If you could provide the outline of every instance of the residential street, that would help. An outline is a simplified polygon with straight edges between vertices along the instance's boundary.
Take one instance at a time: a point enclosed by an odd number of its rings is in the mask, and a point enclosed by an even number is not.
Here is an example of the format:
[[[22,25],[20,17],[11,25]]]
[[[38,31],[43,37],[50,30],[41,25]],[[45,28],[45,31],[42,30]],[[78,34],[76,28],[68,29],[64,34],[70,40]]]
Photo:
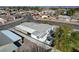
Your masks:
[[[33,16],[28,16],[22,19],[20,19],[11,23],[1,26],[0,25],[0,30],[11,28],[20,24],[24,22],[35,22],[40,23],[44,23],[52,25],[61,25],[66,24],[70,26],[74,29],[79,29],[79,24],[77,23],[70,23],[66,22],[54,21],[42,20],[35,20],[31,17]]]

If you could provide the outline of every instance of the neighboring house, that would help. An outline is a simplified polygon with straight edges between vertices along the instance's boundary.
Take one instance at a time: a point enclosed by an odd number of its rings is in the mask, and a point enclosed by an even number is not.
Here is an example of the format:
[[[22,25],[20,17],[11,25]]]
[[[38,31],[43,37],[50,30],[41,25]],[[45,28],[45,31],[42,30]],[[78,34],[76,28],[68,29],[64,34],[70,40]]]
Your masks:
[[[6,11],[4,10],[0,10],[0,15],[2,13],[6,13]]]
[[[67,22],[71,21],[71,17],[69,16],[63,15],[59,15],[58,18],[60,21],[67,21]]]
[[[4,25],[9,22],[12,21],[17,20],[14,18],[16,17],[11,15],[9,16],[5,15],[1,15],[0,18],[0,25]]]
[[[50,34],[51,29],[53,31],[54,30],[54,26],[53,26],[46,24],[41,24],[30,22],[24,22],[26,23],[22,23],[22,24],[15,27],[15,29],[26,34],[27,35],[35,39],[45,43],[51,45],[51,43],[46,43],[47,37],[48,37],[52,36]],[[49,41],[49,42],[53,41],[53,36]],[[51,36],[48,36],[49,35]]]
[[[7,21],[11,21],[15,20],[15,17],[8,12],[7,14],[6,12],[7,16],[6,14],[6,19]]]
[[[2,18],[0,18],[0,22],[2,25],[6,24],[4,23],[8,21]]]
[[[72,20],[73,19],[79,20],[79,12],[77,13],[76,13],[72,16]]]
[[[54,15],[56,11],[54,10],[45,10],[40,13],[43,14],[53,16]]]
[[[43,19],[47,19],[48,17],[48,15],[43,15],[41,16]]]
[[[21,45],[18,41],[22,39],[21,37],[14,33],[8,30],[4,30],[0,31],[0,51],[6,52],[4,51],[8,52],[9,50],[9,52],[14,50],[21,46]],[[17,43],[17,44],[16,45],[16,43]]]
[[[33,13],[40,13],[38,11],[34,10],[30,10],[26,12]]]

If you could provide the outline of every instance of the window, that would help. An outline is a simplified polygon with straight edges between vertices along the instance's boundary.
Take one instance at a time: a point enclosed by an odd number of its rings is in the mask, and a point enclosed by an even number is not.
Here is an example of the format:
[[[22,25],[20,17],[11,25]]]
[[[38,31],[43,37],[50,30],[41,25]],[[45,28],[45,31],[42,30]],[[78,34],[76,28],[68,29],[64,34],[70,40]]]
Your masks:
[[[21,45],[17,40],[16,42],[13,43],[18,47],[22,46]]]
[[[31,35],[31,33],[27,32],[27,35]]]
[[[16,52],[14,49],[12,52]]]
[[[39,38],[39,36],[36,37]]]
[[[49,37],[46,38],[48,39],[46,40],[51,41],[51,38]]]

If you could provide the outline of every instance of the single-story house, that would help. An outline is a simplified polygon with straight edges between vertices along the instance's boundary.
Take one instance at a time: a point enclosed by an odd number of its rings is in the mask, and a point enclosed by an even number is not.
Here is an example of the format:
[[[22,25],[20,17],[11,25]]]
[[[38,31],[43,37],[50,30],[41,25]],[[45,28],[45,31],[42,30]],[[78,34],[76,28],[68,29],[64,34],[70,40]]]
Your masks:
[[[8,21],[2,18],[0,18],[0,22],[2,25],[6,24],[4,23]]]
[[[41,16],[43,19],[47,19],[48,17],[48,15],[43,15]]]
[[[48,24],[42,24],[31,22],[24,22],[26,23],[22,23],[22,24],[15,27],[15,29],[26,34],[27,35],[28,35],[33,38],[40,41],[45,43],[49,34],[51,33],[48,33],[52,30],[53,31],[55,26],[52,26]],[[50,40],[54,40],[52,39],[54,38],[50,39]]]
[[[71,19],[71,17],[66,15],[59,15],[58,18],[60,21],[65,21],[69,22]]]
[[[40,13],[42,14],[44,14],[52,16],[57,12],[54,10],[45,10]]]
[[[72,17],[72,19],[79,20],[79,12],[75,13]]]

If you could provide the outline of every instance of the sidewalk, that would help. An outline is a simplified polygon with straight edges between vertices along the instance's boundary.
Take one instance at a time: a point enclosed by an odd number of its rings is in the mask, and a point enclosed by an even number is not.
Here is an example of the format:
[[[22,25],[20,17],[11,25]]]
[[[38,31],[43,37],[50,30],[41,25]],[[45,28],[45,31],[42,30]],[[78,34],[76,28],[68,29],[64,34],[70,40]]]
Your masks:
[[[41,20],[39,19],[36,21],[47,21],[58,22],[68,24],[79,25],[79,23],[75,22],[70,22],[57,20],[53,20],[45,19],[46,20],[42,19]]]

